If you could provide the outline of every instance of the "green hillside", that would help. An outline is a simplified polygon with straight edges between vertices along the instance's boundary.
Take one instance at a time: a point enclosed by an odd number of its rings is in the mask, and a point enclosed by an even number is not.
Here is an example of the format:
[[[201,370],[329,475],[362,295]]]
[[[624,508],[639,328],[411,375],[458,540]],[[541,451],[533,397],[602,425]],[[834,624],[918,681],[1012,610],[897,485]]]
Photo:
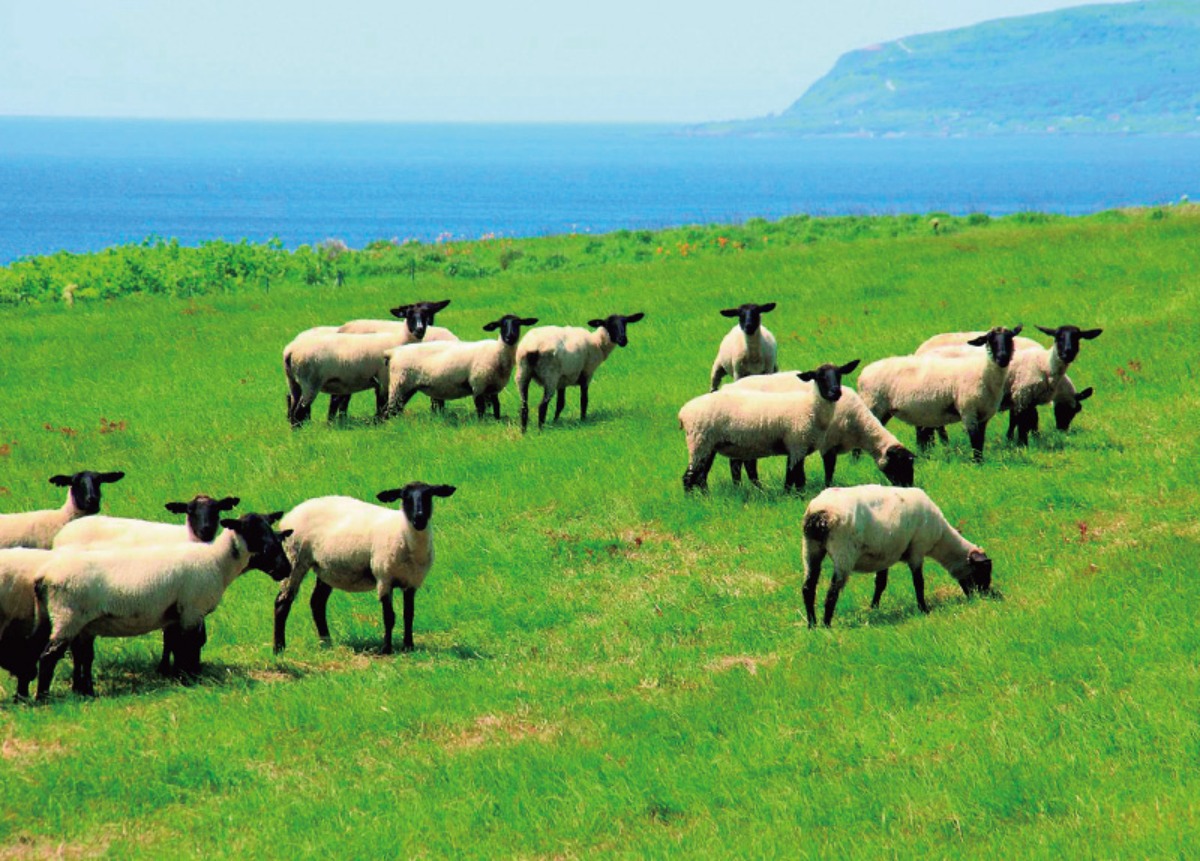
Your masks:
[[[711,131],[776,132],[828,135],[916,135],[1200,133],[1200,3],[1195,0],[1154,0],[1147,2],[1089,6],[989,22],[957,30],[911,36],[843,54],[832,70],[779,116],[707,128]]]

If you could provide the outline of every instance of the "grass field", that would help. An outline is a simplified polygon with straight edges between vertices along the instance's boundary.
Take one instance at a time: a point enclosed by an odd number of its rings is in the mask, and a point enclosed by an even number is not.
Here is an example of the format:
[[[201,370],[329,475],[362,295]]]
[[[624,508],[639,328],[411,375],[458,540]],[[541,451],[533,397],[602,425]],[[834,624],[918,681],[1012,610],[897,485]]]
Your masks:
[[[242,511],[286,509],[313,495],[373,495],[414,479],[458,485],[459,493],[435,507],[437,563],[417,597],[415,654],[379,657],[380,611],[372,596],[335,593],[328,608],[335,647],[320,648],[306,606],[311,576],[291,616],[287,653],[271,655],[272,582],[258,571],[237,580],[210,621],[204,679],[191,688],[155,677],[157,637],[97,641],[97,700],[71,696],[65,660],[47,707],[0,705],[0,858],[217,856],[224,857],[1194,857],[1200,836],[1200,601],[1196,423],[1200,284],[1200,213],[1182,208],[1035,223],[1015,218],[933,232],[922,218],[913,230],[772,245],[742,254],[713,243],[563,268],[505,267],[468,280],[437,270],[349,277],[342,287],[288,280],[220,295],[58,302],[1,309],[0,512],[61,505],[48,475],[84,468],[127,471],[125,481],[105,488],[106,513],[159,519],[163,502],[201,492],[242,497]],[[685,498],[680,481],[687,459],[675,412],[706,387],[715,347],[731,323],[715,310],[745,301],[780,303],[768,318],[786,368],[909,352],[929,334],[1001,324],[1104,327],[1070,371],[1077,385],[1097,388],[1069,435],[1049,430],[1024,451],[1003,442],[1004,416],[992,424],[985,463],[973,466],[964,433],[917,463],[917,479],[963,533],[993,556],[1000,599],[967,601],[940,567],[926,568],[932,614],[921,616],[901,567],[879,611],[868,610],[873,577],[852,578],[831,630],[806,630],[801,597],[801,513],[819,486],[820,460],[811,458],[805,496],[784,496],[782,460],[763,462],[764,491],[732,487],[719,459],[706,497]],[[400,420],[368,422],[369,395],[357,396],[349,423],[287,427],[280,348],[305,326],[381,314],[398,302],[445,298],[454,302],[437,320],[468,339],[503,312],[569,325],[612,313],[647,313],[595,377],[588,422],[579,423],[576,390],[559,425],[521,437],[513,388],[502,395],[504,422],[476,422],[468,400],[432,417],[420,398]],[[881,481],[871,461],[842,459],[838,484]],[[549,239],[515,244],[538,256]]]

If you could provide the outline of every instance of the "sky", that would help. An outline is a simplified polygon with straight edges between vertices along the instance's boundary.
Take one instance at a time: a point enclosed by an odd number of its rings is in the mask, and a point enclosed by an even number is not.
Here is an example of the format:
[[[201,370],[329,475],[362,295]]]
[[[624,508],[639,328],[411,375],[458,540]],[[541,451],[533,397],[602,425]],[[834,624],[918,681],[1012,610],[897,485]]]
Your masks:
[[[417,4],[403,0],[55,0],[0,0],[0,116],[76,116],[358,121],[479,122],[693,122],[754,117],[784,111],[846,51],[918,33],[954,28],[992,19],[1086,4],[1064,0],[758,0],[745,3],[705,0],[607,0],[585,4],[566,0],[441,0]]]

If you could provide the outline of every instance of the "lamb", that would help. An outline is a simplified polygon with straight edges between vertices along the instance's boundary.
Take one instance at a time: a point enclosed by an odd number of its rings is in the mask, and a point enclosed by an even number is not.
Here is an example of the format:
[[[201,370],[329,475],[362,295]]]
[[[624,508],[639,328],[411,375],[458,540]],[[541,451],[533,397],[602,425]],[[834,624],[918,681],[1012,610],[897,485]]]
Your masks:
[[[484,331],[499,331],[498,339],[469,342],[426,344],[414,344],[388,351],[389,414],[398,414],[418,391],[442,402],[469,396],[473,396],[478,417],[482,419],[490,403],[496,420],[500,420],[500,405],[498,395],[507,385],[512,375],[521,327],[537,324],[537,318],[525,318],[508,314],[484,325]]]
[[[1037,406],[1055,401],[1056,390],[1070,365],[1078,356],[1082,339],[1092,340],[1102,333],[1102,329],[1083,330],[1069,325],[1053,329],[1038,326],[1038,330],[1054,338],[1051,348],[1044,348],[1034,340],[1023,338],[1018,340],[1000,409],[1010,411],[1010,424],[1009,437],[1016,431],[1019,445],[1027,445],[1030,431],[1037,429]],[[930,338],[917,349],[916,354],[921,355],[935,350],[950,355],[956,346],[964,348],[974,333],[948,333]]]
[[[739,321],[723,339],[711,372],[711,391],[717,391],[724,375],[731,375],[735,381],[750,375],[776,373],[778,369],[776,360],[777,350],[776,340],[772,333],[761,325],[761,315],[773,311],[777,304],[773,302],[764,304],[746,303],[737,307],[721,310],[720,315],[727,317],[736,317]]]
[[[891,357],[869,364],[859,376],[858,391],[864,402],[883,425],[894,417],[918,427],[917,442],[924,448],[932,442],[933,429],[962,420],[967,431],[976,463],[982,461],[987,424],[999,409],[1014,352],[1014,338],[1023,328],[1019,325],[1012,329],[997,327],[967,343],[987,347],[980,355],[952,356],[933,354]]]
[[[185,525],[178,525],[126,518],[107,517],[98,515],[70,523],[59,532],[53,543],[53,549],[75,548],[82,549],[110,549],[123,546],[133,547],[194,542],[210,543],[216,538],[222,512],[230,511],[240,503],[240,498],[226,497],[220,500],[202,494],[196,496],[189,502],[172,502],[165,505],[165,509],[173,513],[186,515]],[[174,656],[170,635],[164,630],[163,648],[158,671],[163,675],[173,675],[172,660]],[[202,622],[198,635],[202,646],[206,640],[206,631]]]
[[[870,451],[880,471],[896,486],[911,486],[914,479],[914,454],[878,421],[854,390],[843,386],[842,396],[835,405],[832,419],[819,446],[824,466],[826,486],[832,485],[839,454],[861,450]],[[744,377],[729,386],[741,389],[774,392],[785,392],[811,388],[811,384],[801,381],[795,371]],[[740,481],[740,461],[730,460],[734,484]],[[757,484],[756,464],[747,461],[747,470],[752,480]]]
[[[57,663],[70,645],[75,664],[73,691],[86,696],[95,696],[92,672],[96,636],[127,637],[162,629],[176,655],[178,668],[187,676],[199,674],[203,620],[216,608],[229,585],[250,567],[262,570],[277,581],[286,579],[292,571],[281,544],[291,533],[273,531],[271,524],[283,514],[278,512],[269,515],[255,514],[220,521],[225,530],[211,543],[172,544],[141,548],[56,550],[39,570],[35,582],[39,621],[50,619],[49,640],[39,661],[37,700],[47,698]]]
[[[733,386],[695,398],[683,406],[678,415],[681,428],[685,431],[690,463],[682,478],[685,493],[695,489],[707,490],[707,476],[716,454],[744,461],[785,454],[788,458],[784,490],[801,489],[805,485],[804,458],[821,444],[832,420],[836,404],[842,395],[841,378],[854,370],[859,363],[857,359],[842,366],[828,364],[797,374],[799,380],[816,383],[815,391],[811,388],[785,393],[755,391]],[[749,471],[751,480],[757,482],[757,472],[755,464]]]
[[[876,572],[875,590],[871,606],[876,609],[887,584],[888,568],[903,560],[911,570],[918,607],[922,613],[929,613],[924,594],[923,564],[926,556],[931,556],[952,575],[969,598],[975,592],[988,593],[991,587],[992,562],[983,550],[963,538],[949,523],[922,489],[863,485],[849,488],[833,488],[823,491],[808,504],[803,522],[803,543],[806,572],[802,590],[809,628],[816,626],[815,597],[822,562],[827,554],[833,559],[833,575],[825,603],[823,625],[830,627],[839,594],[852,572]]]
[[[315,568],[318,579],[309,602],[319,638],[328,645],[330,639],[325,609],[333,587],[350,592],[375,591],[382,606],[384,627],[382,654],[392,654],[394,624],[393,591],[400,586],[404,599],[402,652],[414,650],[412,632],[416,590],[422,585],[434,561],[432,529],[433,497],[451,497],[457,489],[453,486],[411,482],[402,488],[382,491],[375,498],[386,503],[401,499],[400,512],[344,496],[317,497],[300,504],[285,516],[280,525],[293,533],[285,548],[292,566],[290,578],[283,584],[275,602],[275,653],[281,653],[286,647],[286,620],[303,579],[310,568]]]
[[[406,343],[407,336],[394,334],[342,334],[338,333],[300,338],[288,345],[284,352],[284,369],[289,391],[288,402],[288,418],[294,428],[310,418],[312,404],[319,392],[326,392],[335,396],[343,396],[373,388],[376,394],[376,417],[381,420],[386,416],[387,396],[387,368],[386,351]],[[331,402],[331,413],[336,412]]]
[[[9,671],[16,679],[18,686],[13,700],[20,701],[29,699],[29,687],[37,674],[38,659],[48,639],[49,626],[38,624],[34,588],[37,571],[52,555],[51,550],[19,548],[0,550],[0,668]]]
[[[83,471],[70,475],[55,475],[48,480],[52,485],[69,488],[66,501],[61,508],[0,515],[0,548],[14,548],[19,547],[49,549],[57,533],[70,522],[79,518],[94,515],[100,510],[101,484],[117,482],[125,476],[124,472],[106,472]]]
[[[546,326],[530,330],[518,345],[516,377],[521,403],[521,431],[525,432],[528,422],[528,391],[531,380],[537,379],[543,389],[543,396],[538,408],[538,428],[543,427],[551,394],[558,393],[554,421],[559,419],[565,404],[565,388],[572,386],[580,387],[580,421],[586,421],[589,387],[596,371],[617,346],[627,346],[627,325],[642,320],[645,315],[640,312],[629,316],[615,315],[589,321],[591,332],[581,327]]]

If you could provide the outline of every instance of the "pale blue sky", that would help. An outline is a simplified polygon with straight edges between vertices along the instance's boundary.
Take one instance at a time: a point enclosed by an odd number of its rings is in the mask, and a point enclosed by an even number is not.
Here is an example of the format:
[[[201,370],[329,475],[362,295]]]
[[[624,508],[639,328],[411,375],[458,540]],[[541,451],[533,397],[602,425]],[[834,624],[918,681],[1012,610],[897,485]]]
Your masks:
[[[344,0],[0,0],[0,115],[166,117],[416,121],[695,121],[750,117],[783,110],[847,50],[908,35],[1084,3],[1067,0],[759,0],[741,3],[706,0],[605,0],[601,3],[444,0],[426,3]]]

